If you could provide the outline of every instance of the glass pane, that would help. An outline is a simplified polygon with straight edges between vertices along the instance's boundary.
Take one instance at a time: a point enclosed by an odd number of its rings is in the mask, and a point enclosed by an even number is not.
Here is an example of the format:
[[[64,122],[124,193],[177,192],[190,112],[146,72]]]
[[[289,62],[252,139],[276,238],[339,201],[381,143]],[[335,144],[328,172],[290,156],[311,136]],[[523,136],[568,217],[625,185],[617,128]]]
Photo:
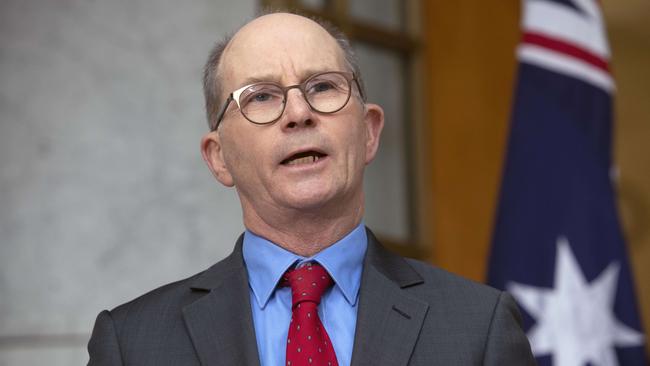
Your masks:
[[[404,3],[400,0],[349,0],[349,8],[352,19],[370,23],[379,26],[389,28],[395,30],[401,30],[403,23],[402,18]]]
[[[391,239],[405,241],[409,239],[409,228],[408,185],[406,153],[405,126],[404,114],[405,110],[405,101],[403,97],[405,75],[403,71],[401,59],[397,53],[384,50],[363,44],[356,44],[355,48],[360,62],[369,102],[379,104],[385,111],[385,124],[380,143],[378,155],[366,170],[365,181],[366,205],[365,221],[367,225],[377,233]]]

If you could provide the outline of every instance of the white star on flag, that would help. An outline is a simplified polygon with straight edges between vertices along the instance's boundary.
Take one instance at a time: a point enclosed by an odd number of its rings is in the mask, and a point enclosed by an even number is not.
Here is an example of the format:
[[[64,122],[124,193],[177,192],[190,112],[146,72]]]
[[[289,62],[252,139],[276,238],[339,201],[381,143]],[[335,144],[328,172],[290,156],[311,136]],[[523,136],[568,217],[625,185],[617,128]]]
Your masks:
[[[566,238],[561,236],[557,241],[556,263],[554,277],[554,289],[542,288],[512,282],[508,284],[508,290],[528,313],[535,318],[536,323],[529,331],[527,335],[530,341],[532,350],[535,356],[542,356],[552,354],[553,366],[582,366],[589,362],[595,366],[603,366],[618,365],[614,347],[630,347],[642,345],[644,338],[642,334],[620,322],[613,312],[620,265],[618,262],[612,262],[591,283],[587,282]]]

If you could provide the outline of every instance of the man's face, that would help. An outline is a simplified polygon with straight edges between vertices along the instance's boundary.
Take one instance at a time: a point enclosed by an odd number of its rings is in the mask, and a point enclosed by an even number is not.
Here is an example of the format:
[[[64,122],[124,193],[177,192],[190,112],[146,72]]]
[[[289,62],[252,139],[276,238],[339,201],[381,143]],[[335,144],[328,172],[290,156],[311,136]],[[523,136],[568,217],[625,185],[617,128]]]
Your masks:
[[[357,200],[363,204],[362,180],[364,167],[374,158],[383,122],[383,113],[380,107],[370,104],[364,106],[361,102],[356,84],[352,82],[352,96],[344,108],[334,114],[322,114],[311,110],[298,89],[292,89],[288,92],[286,109],[278,121],[268,125],[255,125],[244,118],[234,102],[230,104],[218,130],[205,136],[202,145],[204,158],[219,181],[225,185],[236,187],[245,211],[252,208],[259,217],[292,209],[306,212],[333,207],[345,207],[345,203]],[[342,51],[327,32],[311,20],[291,14],[272,14],[257,19],[243,27],[234,37],[224,52],[219,71],[225,95],[245,85],[260,81],[272,81],[284,86],[298,84],[317,72],[332,71],[348,71]]]

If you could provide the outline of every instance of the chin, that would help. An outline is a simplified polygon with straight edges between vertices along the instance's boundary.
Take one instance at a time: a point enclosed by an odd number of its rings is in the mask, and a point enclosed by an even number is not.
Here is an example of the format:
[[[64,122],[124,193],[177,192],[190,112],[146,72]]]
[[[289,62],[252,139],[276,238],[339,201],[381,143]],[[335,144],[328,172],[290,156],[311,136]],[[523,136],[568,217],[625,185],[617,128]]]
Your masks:
[[[331,202],[331,200],[324,197],[311,195],[309,196],[293,197],[286,202],[288,206],[298,210],[303,210],[308,211],[321,209]]]
[[[320,209],[326,206],[330,203],[337,200],[335,199],[340,195],[328,190],[322,189],[324,187],[315,187],[312,189],[300,189],[291,191],[284,195],[284,199],[286,206],[300,210],[311,210]]]

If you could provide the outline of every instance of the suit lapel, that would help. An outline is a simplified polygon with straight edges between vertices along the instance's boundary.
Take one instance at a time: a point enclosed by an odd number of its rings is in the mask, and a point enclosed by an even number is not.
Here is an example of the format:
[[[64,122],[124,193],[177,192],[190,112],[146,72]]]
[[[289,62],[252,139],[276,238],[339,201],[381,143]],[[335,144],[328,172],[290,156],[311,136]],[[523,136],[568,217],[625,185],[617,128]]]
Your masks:
[[[199,292],[206,292],[205,296],[183,308],[183,316],[191,338],[202,365],[228,365],[259,366],[259,358],[251,312],[248,280],[241,253],[242,237],[240,237],[232,254],[203,273],[191,286],[192,291]]]
[[[368,230],[368,249],[364,263],[355,336],[354,346],[351,365],[356,366],[375,365],[400,366],[407,365],[421,329],[428,308],[428,304],[406,294],[404,288],[421,284],[423,280],[404,259],[383,249],[372,233]]]

